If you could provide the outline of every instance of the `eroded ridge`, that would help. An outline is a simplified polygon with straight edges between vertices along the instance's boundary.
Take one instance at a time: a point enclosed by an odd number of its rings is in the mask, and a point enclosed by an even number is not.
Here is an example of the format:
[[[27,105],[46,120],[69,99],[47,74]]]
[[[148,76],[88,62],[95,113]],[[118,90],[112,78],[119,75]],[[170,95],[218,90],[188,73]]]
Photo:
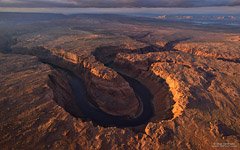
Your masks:
[[[133,117],[138,115],[140,105],[139,101],[136,97],[133,90],[125,80],[115,72],[95,60],[94,57],[87,57],[82,58],[73,53],[66,52],[62,50],[58,51],[51,51],[40,47],[35,49],[27,50],[29,49],[21,49],[20,53],[28,54],[37,56],[41,61],[46,63],[60,67],[68,70],[72,72],[77,76],[83,79],[86,86],[89,98],[94,105],[96,104],[99,108],[108,113],[112,115],[119,116],[126,116]],[[115,88],[118,87],[118,89]]]
[[[142,73],[137,76],[133,75],[139,72],[138,70],[134,70],[134,66],[128,65],[132,67],[132,68],[123,69],[125,64],[120,64],[114,61],[118,53],[122,52],[121,48],[116,54],[101,53],[103,55],[98,55],[94,52],[95,57],[91,57],[82,59],[81,56],[77,56],[76,54],[63,51],[51,51],[40,47],[30,50],[26,49],[21,51],[21,53],[34,55],[38,57],[41,61],[59,69],[59,66],[64,71],[61,73],[66,75],[70,84],[66,86],[64,82],[58,82],[63,77],[58,76],[56,72],[55,76],[50,76],[50,85],[57,92],[63,87],[71,87],[73,91],[68,93],[70,98],[67,101],[66,98],[62,98],[64,100],[57,100],[60,99],[58,94],[56,94],[56,102],[66,110],[75,116],[82,116],[91,120],[100,125],[109,126],[115,125],[120,127],[127,126],[136,126],[147,123],[149,121],[171,120],[174,116],[172,112],[174,102],[172,98],[173,97],[166,82],[163,78],[154,77],[151,73],[147,71]],[[120,91],[118,95],[119,85],[127,87],[126,92]],[[74,105],[83,106],[88,105],[89,108],[82,108],[76,109]],[[119,101],[121,102],[112,103],[111,97]],[[134,99],[138,100],[134,105],[132,101]],[[130,50],[122,50],[125,52],[130,53]],[[78,102],[68,102],[74,99]],[[113,51],[111,48],[107,52]],[[133,93],[134,98],[131,97],[132,93]],[[104,99],[100,100],[102,95]],[[78,85],[72,84],[74,83],[78,83]],[[78,94],[82,92],[82,96]],[[93,111],[95,113],[88,114]],[[127,100],[123,98],[128,97]],[[120,106],[121,111],[118,110]],[[106,60],[102,60],[103,57]],[[83,103],[79,102],[86,101]]]
[[[106,66],[111,68],[118,72],[118,73],[122,75],[126,75],[137,80],[146,86],[150,91],[153,96],[153,98],[151,102],[154,108],[154,115],[151,120],[152,121],[171,120],[174,116],[174,115],[172,111],[174,103],[173,96],[168,85],[164,79],[155,75],[149,69],[151,63],[148,62],[146,63],[141,64],[141,66],[135,64],[130,62],[131,61],[121,61],[118,56],[122,54],[128,55],[147,54],[151,52],[155,49],[151,49],[148,53],[149,46],[143,49],[133,50],[128,50],[115,47],[99,47],[101,48],[97,48],[93,54],[98,61],[102,62]]]
[[[36,48],[37,52],[38,53],[34,53],[34,50],[29,50],[32,52],[29,54],[36,56],[43,62],[48,64],[59,71],[60,67],[60,73],[56,73],[50,76],[50,86],[55,89],[56,94],[55,95],[56,102],[66,110],[75,116],[86,116],[96,123],[100,125],[107,126],[116,126],[120,127],[131,126],[136,126],[140,125],[145,124],[149,121],[152,116],[152,102],[151,104],[152,95],[146,87],[136,80],[126,75],[120,75],[113,70],[101,65],[98,61],[96,68],[91,63],[91,66],[86,65],[91,62],[90,60],[82,60],[76,55],[72,53],[68,53],[63,51],[57,52],[51,52],[46,49]],[[65,95],[58,95],[59,90],[69,86],[72,88],[72,92],[67,92],[67,95],[70,95],[68,100]],[[66,83],[61,81],[61,78],[67,78],[63,76],[62,77],[61,72],[66,75],[70,84],[66,85]],[[126,92],[120,90],[119,85],[127,86],[129,90],[126,89]],[[79,112],[75,108],[75,106],[70,106],[77,104],[80,108]],[[117,100],[116,104],[111,102],[112,97]],[[105,98],[101,101],[97,101],[101,95]],[[137,100],[137,104],[131,106],[135,98]],[[133,108],[137,110],[133,115],[132,112]],[[74,99],[78,102],[68,102]],[[134,94],[134,99],[131,98],[131,94]],[[104,86],[109,88],[104,90]],[[26,55],[27,50],[23,51]],[[119,94],[114,91],[120,91]],[[109,105],[105,104],[110,101]],[[120,106],[121,112],[118,111]],[[128,103],[128,99],[131,100]],[[114,76],[109,76],[109,74]],[[127,99],[123,98],[127,97]],[[95,95],[91,94],[94,93]]]

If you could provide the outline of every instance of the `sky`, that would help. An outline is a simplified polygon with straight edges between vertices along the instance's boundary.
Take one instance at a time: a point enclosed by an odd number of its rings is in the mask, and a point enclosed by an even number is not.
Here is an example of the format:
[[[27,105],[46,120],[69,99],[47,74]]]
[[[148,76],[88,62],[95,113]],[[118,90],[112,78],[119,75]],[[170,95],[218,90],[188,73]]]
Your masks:
[[[159,12],[169,14],[182,14],[186,13],[199,14],[240,14],[240,0],[0,0],[0,12],[38,12],[61,13],[67,14],[80,13],[142,13],[146,12],[153,13]]]
[[[129,8],[136,7],[167,7],[195,7],[224,6],[239,6],[240,4],[240,0],[0,0],[0,7],[18,7],[32,8],[36,7],[40,8],[53,7],[71,7],[69,8],[77,7],[81,7],[85,8],[87,7],[106,8],[127,7],[131,7]]]

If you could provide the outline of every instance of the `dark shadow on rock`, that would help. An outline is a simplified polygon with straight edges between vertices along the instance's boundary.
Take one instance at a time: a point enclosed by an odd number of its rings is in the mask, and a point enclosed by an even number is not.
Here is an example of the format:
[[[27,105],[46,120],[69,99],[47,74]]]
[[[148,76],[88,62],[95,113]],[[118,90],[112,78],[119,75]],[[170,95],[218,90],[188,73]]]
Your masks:
[[[158,140],[159,140],[160,143],[165,144],[172,140],[174,136],[174,133],[172,129],[168,128],[164,128],[164,133],[160,136]]]
[[[0,45],[0,52],[5,53],[11,53],[12,52],[12,48],[11,47],[17,43],[17,38],[12,38],[7,36],[5,37],[2,39],[1,38]]]
[[[176,45],[181,42],[186,41],[190,39],[192,39],[188,37],[188,38],[177,39],[172,41],[167,42],[163,48],[164,49],[167,51],[172,50],[174,50],[175,45]]]
[[[211,128],[214,133],[214,134],[219,135],[223,137],[232,136],[236,136],[239,140],[240,138],[240,137],[239,133],[232,129],[222,122],[223,121],[217,120],[219,121],[216,121],[213,123]]]
[[[114,61],[116,56],[118,53],[137,54],[142,54],[152,52],[158,52],[163,50],[164,49],[159,49],[159,47],[152,46],[148,46],[141,49],[132,50],[120,48],[121,47],[115,47],[109,46],[111,47],[99,47],[93,51],[92,55],[96,57],[94,58],[99,61],[105,65],[105,66],[110,68],[116,71],[120,75],[129,83],[131,82],[125,74],[129,74],[125,72],[124,73],[122,66],[120,66],[116,65]],[[167,120],[172,119],[174,115],[173,114],[172,110],[175,103],[172,99],[172,97],[173,97],[165,80],[151,73],[150,76],[146,77],[146,81],[147,79],[149,84],[150,81],[153,84],[157,84],[158,86],[156,87],[162,87],[159,89],[162,93],[162,97],[158,97],[158,98],[161,102],[161,110],[162,111],[157,114],[157,118],[154,118],[155,122],[157,120]],[[141,71],[140,70],[136,70],[130,66],[134,67],[130,64],[124,64],[124,68],[128,70],[132,70],[132,72],[130,76],[133,78],[137,78],[141,75]],[[165,99],[167,95],[172,95],[166,100],[162,100]],[[139,93],[142,93],[148,89],[144,90],[140,90]],[[137,86],[134,88],[138,88]]]

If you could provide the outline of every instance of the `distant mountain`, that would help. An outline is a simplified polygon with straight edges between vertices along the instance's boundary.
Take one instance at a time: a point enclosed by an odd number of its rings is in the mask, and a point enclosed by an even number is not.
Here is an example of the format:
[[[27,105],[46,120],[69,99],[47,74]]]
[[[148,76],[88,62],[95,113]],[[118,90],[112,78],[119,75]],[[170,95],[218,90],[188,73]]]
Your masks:
[[[170,21],[174,21],[185,22],[197,24],[201,24],[218,25],[225,25],[240,26],[240,15],[161,15],[159,16],[154,16],[155,19],[165,20]]]

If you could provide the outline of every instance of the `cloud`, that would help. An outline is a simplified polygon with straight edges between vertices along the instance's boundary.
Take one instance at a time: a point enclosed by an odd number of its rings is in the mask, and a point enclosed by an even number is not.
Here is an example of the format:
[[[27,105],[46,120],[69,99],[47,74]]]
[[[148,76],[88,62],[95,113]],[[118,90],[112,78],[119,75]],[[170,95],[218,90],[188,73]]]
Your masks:
[[[196,7],[217,6],[239,6],[240,4],[240,0],[0,0],[0,7],[30,7],[28,8],[35,7],[103,7],[103,8],[107,7],[111,8],[116,7]]]

